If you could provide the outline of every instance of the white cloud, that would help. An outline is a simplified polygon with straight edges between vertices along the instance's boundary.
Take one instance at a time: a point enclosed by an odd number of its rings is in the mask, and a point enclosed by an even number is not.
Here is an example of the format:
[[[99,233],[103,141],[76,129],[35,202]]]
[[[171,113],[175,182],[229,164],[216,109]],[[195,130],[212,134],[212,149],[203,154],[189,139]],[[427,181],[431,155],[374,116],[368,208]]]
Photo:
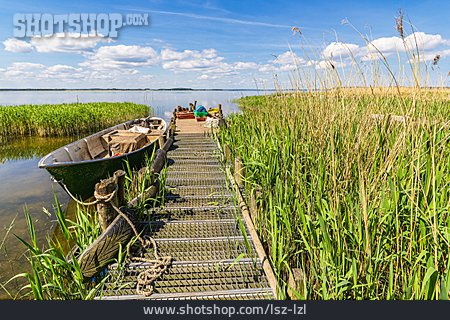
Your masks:
[[[81,63],[80,66],[89,68],[95,70],[123,69],[127,69],[146,66],[151,66],[157,64],[159,60],[158,54],[153,48],[134,45],[129,46],[125,45],[117,45],[115,46],[103,46],[97,49],[94,53],[87,55],[87,60]]]
[[[245,62],[239,61],[231,63],[225,62],[225,58],[219,55],[215,49],[209,48],[201,51],[191,50],[178,51],[170,49],[165,49],[161,51],[162,67],[177,73],[191,71],[201,71],[202,75],[198,78],[202,80],[210,79],[214,79],[218,78],[218,75],[223,76],[236,75],[239,71],[246,70],[255,70],[259,68],[258,64],[254,62]]]
[[[4,75],[8,78],[23,77],[29,77],[34,76],[37,71],[41,72],[40,71],[46,67],[42,64],[26,62],[16,62],[12,64],[4,71]]]
[[[354,56],[355,55],[359,52],[360,48],[357,44],[348,43],[336,42],[332,42],[322,51],[322,55],[324,58],[343,57],[348,57],[352,55]]]
[[[439,59],[442,59],[446,57],[450,56],[450,49],[447,49],[443,50],[433,50],[433,52],[427,52],[420,55],[420,59],[423,61],[430,61],[434,59],[437,55],[439,55]]]
[[[450,41],[445,39],[440,34],[427,34],[423,32],[416,32],[404,38],[404,42],[400,37],[382,37],[372,41],[361,51],[362,61],[374,60],[381,59],[380,52],[386,57],[394,53],[402,53],[406,51],[415,51],[419,48],[419,52],[425,51],[424,57],[434,56],[435,54],[428,51],[442,46],[446,46],[450,45]]]
[[[259,71],[262,72],[292,71],[295,70],[299,67],[305,65],[306,61],[293,52],[291,51],[287,51],[277,56],[273,60],[269,61],[269,64],[259,65]]]
[[[233,64],[233,68],[236,70],[254,69],[258,69],[259,65],[257,63],[253,62],[237,62]]]
[[[197,59],[213,59],[217,57],[218,57],[217,51],[215,49],[209,48],[211,49],[205,49],[201,51],[191,50],[185,50],[181,52],[175,50],[169,49],[163,49],[161,52],[161,59],[165,61],[176,60],[181,60],[190,58]]]
[[[200,70],[217,68],[221,66],[224,59],[223,57],[218,56],[216,49],[206,49],[201,51],[191,50],[177,51],[170,49],[165,49],[161,51],[161,58],[163,61],[162,68],[171,70],[177,72],[177,71]]]
[[[431,34],[427,34],[423,32],[416,32],[404,38],[408,49],[416,49],[416,43],[419,50],[428,50],[433,49],[441,45],[450,45],[450,41],[443,39],[441,35],[437,34],[433,35]]]
[[[377,49],[382,52],[385,53],[391,53],[404,50],[403,49],[403,42],[401,38],[397,37],[381,37],[370,42],[367,47],[370,52],[372,52]]]
[[[25,41],[20,40],[13,38],[8,38],[10,39],[6,39],[3,43],[6,51],[8,51],[18,53],[26,53],[30,52],[34,49],[33,48],[31,44]]]
[[[77,68],[70,66],[57,64],[59,65],[54,65],[49,67],[39,74],[39,77],[45,78],[58,79],[64,79],[71,80],[85,78],[87,73],[83,72],[82,68]]]
[[[35,48],[37,52],[49,53],[49,52],[72,53],[82,53],[88,51],[92,51],[98,44],[103,43],[108,43],[112,42],[112,38],[106,38],[101,36],[91,37],[82,37],[76,38],[69,35],[62,37],[61,38],[61,34],[55,34],[50,37],[32,37],[30,41],[31,45]]]
[[[29,42],[12,38],[10,38],[4,41],[5,50],[18,53],[27,53],[32,51],[33,49],[38,52],[45,53],[50,53],[54,52],[59,53],[82,53],[92,51],[99,43],[108,43],[112,42],[112,39],[99,36],[93,37],[82,37],[76,38],[69,35],[63,37],[59,37],[63,34],[55,34],[50,37],[44,37],[36,36],[31,38]]]
[[[275,68],[273,64],[265,64],[259,67],[258,71],[263,72],[274,72],[275,70]]]
[[[296,64],[298,65],[304,63],[304,59],[297,56],[294,52],[290,51],[287,51],[279,55],[272,61],[274,64],[283,65],[292,64]]]
[[[314,67],[317,70],[331,70],[339,68],[343,68],[347,67],[350,63],[350,59],[349,58],[345,60],[338,60],[338,61],[330,59],[318,60],[310,60],[305,63],[305,67],[306,66]]]

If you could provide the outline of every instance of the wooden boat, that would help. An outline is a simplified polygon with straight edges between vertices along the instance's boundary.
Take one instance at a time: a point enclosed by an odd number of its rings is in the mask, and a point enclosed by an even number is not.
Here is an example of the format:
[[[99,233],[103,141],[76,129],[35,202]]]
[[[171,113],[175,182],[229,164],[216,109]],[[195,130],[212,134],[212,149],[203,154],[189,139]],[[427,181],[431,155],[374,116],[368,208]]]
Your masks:
[[[166,132],[167,124],[163,119],[155,117],[144,118],[131,120],[106,129],[57,149],[44,157],[40,160],[38,166],[46,169],[61,186],[75,196],[85,199],[93,195],[95,185],[99,180],[113,175],[115,171],[123,168],[124,160],[128,160],[129,164],[132,168],[138,168],[142,166],[146,155],[151,155],[153,151],[159,148],[158,137]]]
[[[195,118],[194,113],[193,111],[179,111],[181,112],[176,112],[176,118],[181,119],[193,119]]]

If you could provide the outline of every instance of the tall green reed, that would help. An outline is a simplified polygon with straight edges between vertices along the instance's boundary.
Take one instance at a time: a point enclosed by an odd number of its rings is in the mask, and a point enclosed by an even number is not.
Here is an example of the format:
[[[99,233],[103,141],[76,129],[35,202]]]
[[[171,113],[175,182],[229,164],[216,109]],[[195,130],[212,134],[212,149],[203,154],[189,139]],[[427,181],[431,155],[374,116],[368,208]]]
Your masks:
[[[103,129],[121,122],[135,118],[148,116],[150,111],[149,106],[125,102],[123,103],[96,102],[94,103],[81,103],[67,104],[45,105],[34,105],[4,106],[0,107],[0,136],[17,136],[34,135],[43,137],[48,136],[74,136],[93,132]]]
[[[398,123],[386,117],[381,121],[371,118],[372,113],[397,114],[405,107],[393,94],[376,94],[344,90],[332,92],[300,93],[261,97],[249,97],[241,99],[243,113],[229,116],[229,128],[220,133],[222,142],[231,145],[235,155],[242,158],[246,166],[246,189],[262,189],[257,225],[282,289],[282,298],[291,269],[300,267],[306,276],[306,299],[433,299],[446,298],[450,289],[450,276],[449,236],[450,135],[448,124],[449,105],[444,97],[434,94],[424,94],[422,100],[405,93],[404,102],[411,117],[404,123]]]

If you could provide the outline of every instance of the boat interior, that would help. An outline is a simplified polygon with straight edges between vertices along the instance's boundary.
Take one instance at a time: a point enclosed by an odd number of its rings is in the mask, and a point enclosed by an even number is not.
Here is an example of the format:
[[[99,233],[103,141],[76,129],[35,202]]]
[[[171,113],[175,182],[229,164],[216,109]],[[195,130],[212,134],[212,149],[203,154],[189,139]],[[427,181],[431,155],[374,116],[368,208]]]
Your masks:
[[[148,145],[156,140],[166,129],[166,123],[163,119],[152,117],[154,118],[145,118],[132,120],[104,130],[92,135],[74,142],[56,150],[43,159],[41,165],[46,165],[67,162],[74,162],[114,157],[138,150]]]

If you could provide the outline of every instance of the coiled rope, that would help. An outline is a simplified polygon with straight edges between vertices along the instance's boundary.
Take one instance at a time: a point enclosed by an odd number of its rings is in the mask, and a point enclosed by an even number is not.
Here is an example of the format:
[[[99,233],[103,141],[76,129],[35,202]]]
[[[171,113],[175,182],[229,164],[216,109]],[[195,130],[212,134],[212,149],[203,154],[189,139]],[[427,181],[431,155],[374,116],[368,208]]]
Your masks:
[[[152,248],[155,259],[147,258],[142,255],[141,257],[133,256],[131,252],[131,247],[128,245],[127,251],[130,261],[141,262],[152,264],[140,272],[137,276],[137,282],[136,293],[142,295],[149,296],[153,293],[154,289],[152,285],[167,269],[171,265],[172,257],[168,256],[160,257],[157,248],[156,241],[151,237],[147,235],[143,238],[138,232],[135,226],[128,216],[124,213],[111,201],[111,204],[115,211],[126,220],[132,229],[135,235],[140,242],[142,247],[142,252],[144,253]]]

